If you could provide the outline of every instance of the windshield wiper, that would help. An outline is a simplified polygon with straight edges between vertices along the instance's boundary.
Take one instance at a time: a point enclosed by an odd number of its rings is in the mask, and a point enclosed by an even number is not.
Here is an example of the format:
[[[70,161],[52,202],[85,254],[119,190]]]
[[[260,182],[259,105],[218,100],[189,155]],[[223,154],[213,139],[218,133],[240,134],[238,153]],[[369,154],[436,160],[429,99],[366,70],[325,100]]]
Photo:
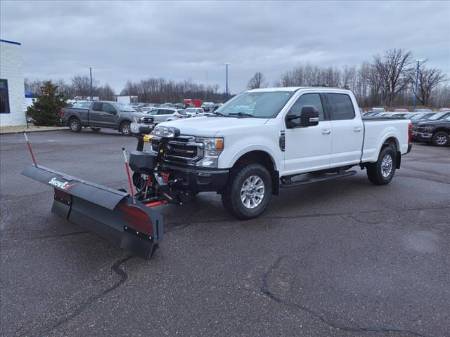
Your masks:
[[[242,112],[239,112],[235,113],[229,113],[229,116],[236,116],[241,118],[246,117],[254,117],[254,115],[249,113]]]
[[[217,111],[213,111],[215,112],[212,112],[212,115],[217,116],[226,117],[228,116],[222,113]]]

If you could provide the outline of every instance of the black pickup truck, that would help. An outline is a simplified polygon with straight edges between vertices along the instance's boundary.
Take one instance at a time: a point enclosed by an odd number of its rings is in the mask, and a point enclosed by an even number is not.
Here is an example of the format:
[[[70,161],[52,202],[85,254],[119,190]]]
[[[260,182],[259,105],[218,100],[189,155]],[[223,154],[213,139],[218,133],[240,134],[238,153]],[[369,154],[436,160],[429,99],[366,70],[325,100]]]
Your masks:
[[[413,139],[419,142],[424,142],[431,143],[437,146],[450,146],[450,112],[441,118],[436,120],[431,120],[420,122],[414,126],[413,131]]]
[[[153,123],[153,118],[149,115],[145,113],[140,113],[133,109],[130,105],[116,102],[106,101],[92,101],[80,106],[75,105],[74,107],[64,108],[60,111],[60,117],[63,125],[68,125],[73,132],[80,132],[83,127],[90,127],[93,131],[98,131],[102,128],[108,128],[117,130],[124,135],[131,135],[130,124],[133,122],[137,122],[152,125]]]

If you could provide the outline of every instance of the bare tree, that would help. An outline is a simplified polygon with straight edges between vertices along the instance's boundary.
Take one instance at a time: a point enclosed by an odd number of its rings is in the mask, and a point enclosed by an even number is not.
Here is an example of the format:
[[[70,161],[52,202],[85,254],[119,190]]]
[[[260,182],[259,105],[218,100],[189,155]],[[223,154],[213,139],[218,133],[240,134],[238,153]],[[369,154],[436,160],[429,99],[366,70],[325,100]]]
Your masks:
[[[266,83],[264,75],[260,72],[256,72],[253,76],[249,81],[247,86],[249,90],[250,89],[254,89],[259,88],[266,86]]]
[[[385,52],[384,57],[376,56],[374,58],[374,68],[376,72],[376,76],[380,83],[382,98],[383,102],[386,106],[391,107],[397,94],[401,91],[405,89],[410,82],[410,76],[411,52],[406,52],[401,49],[393,49]]]
[[[427,68],[423,65],[419,70],[417,75],[418,79],[418,89],[415,93],[416,97],[420,101],[422,105],[427,106],[431,103],[431,96],[432,92],[438,85],[446,80],[446,77],[441,70],[434,68]]]
[[[111,101],[115,99],[115,95],[114,91],[109,84],[106,84],[102,86],[96,88],[95,93],[94,91],[95,96],[97,96],[102,100],[109,100]]]
[[[77,75],[72,78],[71,82],[72,82],[73,95],[76,96],[86,97],[90,96],[90,78],[87,76]],[[95,87],[94,83],[93,86],[93,92],[95,88]]]

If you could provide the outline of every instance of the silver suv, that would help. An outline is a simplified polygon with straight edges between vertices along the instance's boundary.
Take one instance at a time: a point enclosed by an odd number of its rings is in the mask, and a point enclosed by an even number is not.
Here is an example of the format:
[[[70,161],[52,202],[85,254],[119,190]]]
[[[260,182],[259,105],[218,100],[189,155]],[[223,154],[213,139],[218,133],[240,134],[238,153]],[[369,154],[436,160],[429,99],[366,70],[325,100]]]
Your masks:
[[[154,123],[156,124],[167,121],[175,120],[183,117],[183,116],[178,110],[174,108],[164,107],[157,107],[159,108],[154,108],[146,112],[148,114],[152,116],[153,118]]]

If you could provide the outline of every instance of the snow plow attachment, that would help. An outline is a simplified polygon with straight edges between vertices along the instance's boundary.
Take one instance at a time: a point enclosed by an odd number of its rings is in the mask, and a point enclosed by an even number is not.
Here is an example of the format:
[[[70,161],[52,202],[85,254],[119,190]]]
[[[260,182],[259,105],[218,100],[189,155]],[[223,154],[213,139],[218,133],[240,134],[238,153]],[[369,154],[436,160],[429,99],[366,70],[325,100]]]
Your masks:
[[[54,191],[54,200],[52,208],[52,212],[88,230],[98,234],[119,247],[130,251],[137,256],[147,259],[151,257],[163,235],[163,219],[158,211],[134,199],[128,193],[85,181],[36,164],[27,168],[21,173],[25,176],[53,187]]]

